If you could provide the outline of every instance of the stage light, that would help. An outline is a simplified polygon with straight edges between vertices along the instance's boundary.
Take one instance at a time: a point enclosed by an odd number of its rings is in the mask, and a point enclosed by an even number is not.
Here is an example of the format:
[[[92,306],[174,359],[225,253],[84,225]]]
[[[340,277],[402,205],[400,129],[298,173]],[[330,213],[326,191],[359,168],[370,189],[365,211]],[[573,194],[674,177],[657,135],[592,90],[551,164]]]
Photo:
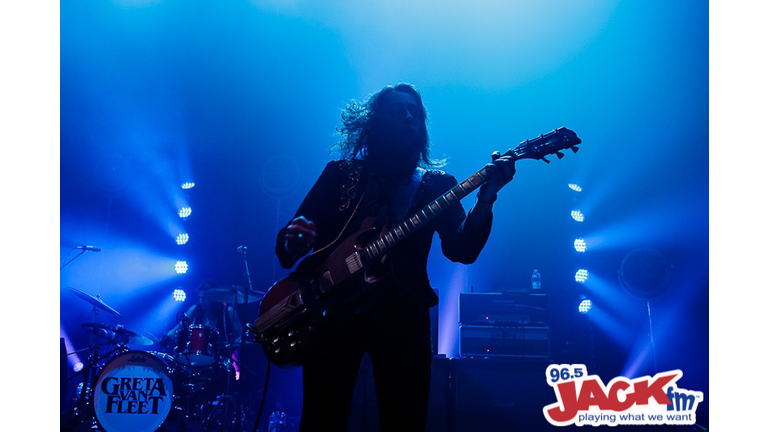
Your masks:
[[[182,274],[186,273],[188,269],[188,265],[186,261],[177,261],[175,265],[175,269],[176,273],[181,274]]]
[[[584,269],[581,269],[576,272],[575,277],[575,281],[579,283],[585,283],[589,276],[589,275],[588,271]]]
[[[185,190],[193,188],[195,185],[195,183],[193,182],[186,182],[181,185],[182,189],[186,189]]]
[[[189,207],[184,207],[180,209],[178,213],[180,218],[185,219],[191,215],[191,208]]]
[[[569,188],[577,192],[581,192],[582,190],[582,189],[579,185],[571,183],[571,184],[568,185]]]
[[[177,302],[181,302],[185,301],[186,297],[186,292],[182,289],[175,289],[173,292],[173,297]]]
[[[571,216],[575,221],[579,222],[583,222],[584,218],[584,215],[578,210],[574,210],[572,211],[571,212]]]
[[[580,303],[578,307],[578,309],[579,313],[584,314],[588,313],[590,310],[592,306],[592,304],[591,300],[587,299],[583,299]]]
[[[189,235],[185,233],[181,233],[183,234],[179,234],[176,238],[176,241],[177,245],[182,245],[187,243],[189,239]]]
[[[586,243],[584,239],[582,238],[577,238],[574,242],[574,247],[577,252],[585,252],[586,250]]]

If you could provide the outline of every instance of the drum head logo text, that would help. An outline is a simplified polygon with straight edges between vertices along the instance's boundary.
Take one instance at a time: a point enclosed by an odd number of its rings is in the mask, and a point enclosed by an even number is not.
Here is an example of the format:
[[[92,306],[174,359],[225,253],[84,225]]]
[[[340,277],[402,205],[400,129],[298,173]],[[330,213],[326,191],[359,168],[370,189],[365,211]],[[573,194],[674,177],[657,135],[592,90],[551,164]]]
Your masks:
[[[105,409],[105,413],[136,414],[159,414],[159,405],[167,395],[163,379],[154,377],[145,377],[107,377],[101,381],[101,390],[107,398]]]
[[[102,429],[110,431],[154,432],[164,423],[170,412],[173,404],[174,387],[172,379],[167,370],[160,360],[150,354],[142,355],[128,353],[120,355],[107,364],[100,375],[94,390],[94,411],[97,420]]]

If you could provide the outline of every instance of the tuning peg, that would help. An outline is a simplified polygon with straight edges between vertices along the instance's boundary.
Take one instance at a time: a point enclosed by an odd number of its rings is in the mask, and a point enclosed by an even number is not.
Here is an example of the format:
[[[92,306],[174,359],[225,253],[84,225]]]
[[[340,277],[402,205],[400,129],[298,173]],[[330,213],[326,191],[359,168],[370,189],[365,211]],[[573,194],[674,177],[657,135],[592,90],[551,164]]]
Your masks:
[[[573,147],[570,149],[574,152],[572,153],[577,153],[579,149],[579,148],[574,146],[575,147]]]
[[[558,159],[562,159],[564,156],[564,154],[562,152],[558,151],[557,150],[556,154],[558,158]]]

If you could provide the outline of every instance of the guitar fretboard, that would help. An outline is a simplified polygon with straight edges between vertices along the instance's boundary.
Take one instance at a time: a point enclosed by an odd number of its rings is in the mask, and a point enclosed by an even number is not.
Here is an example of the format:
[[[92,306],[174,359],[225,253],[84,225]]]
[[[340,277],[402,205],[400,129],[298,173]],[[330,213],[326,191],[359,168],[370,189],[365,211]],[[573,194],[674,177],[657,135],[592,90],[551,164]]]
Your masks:
[[[364,247],[366,258],[370,260],[378,258],[382,256],[398,243],[422,227],[446,209],[458,202],[487,181],[488,176],[487,169],[483,168],[479,171],[404,220],[393,227],[385,231],[375,240]]]

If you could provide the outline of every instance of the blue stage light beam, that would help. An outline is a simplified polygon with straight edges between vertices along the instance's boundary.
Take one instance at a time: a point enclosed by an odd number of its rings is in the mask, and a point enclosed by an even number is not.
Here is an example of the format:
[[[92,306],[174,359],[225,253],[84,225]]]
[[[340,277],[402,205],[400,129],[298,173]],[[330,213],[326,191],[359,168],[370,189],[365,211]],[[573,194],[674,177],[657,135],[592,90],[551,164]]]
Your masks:
[[[134,309],[133,312],[135,316],[131,324],[133,330],[143,334],[149,334],[159,339],[165,334],[172,329],[175,324],[174,318],[179,311],[186,311],[187,306],[185,302],[179,302],[171,295],[161,295],[168,287],[158,287],[152,292],[152,296],[145,296],[142,302],[145,305],[139,309]],[[148,298],[155,298],[156,302],[151,302]]]
[[[631,347],[638,331],[642,329],[644,324],[644,303],[625,292],[618,282],[613,282],[592,271],[584,283],[579,285],[579,289],[583,291],[586,297],[592,300],[592,308],[588,314],[590,318],[598,328],[609,336],[611,340],[628,351]]]
[[[635,330],[619,317],[615,317],[608,313],[601,303],[592,302],[591,307],[588,314],[583,315],[587,318],[617,346],[627,352],[630,350],[633,339],[634,341]]]
[[[460,293],[464,291],[467,281],[467,266],[458,264],[454,264],[451,278],[447,288],[446,293],[440,293],[441,300],[439,314],[439,322],[438,353],[445,354],[449,357],[453,357],[458,356],[459,352],[458,331],[458,298]]]
[[[70,286],[94,295],[100,294],[114,298],[120,299],[142,289],[160,284],[180,276],[175,271],[175,266],[178,258],[150,250],[143,245],[134,243],[133,239],[127,240],[113,238],[98,255],[80,259],[69,266],[73,270],[62,272],[61,277],[61,286]]]
[[[672,199],[661,200],[651,205],[640,207],[631,212],[614,215],[613,220],[609,220],[598,228],[585,233],[583,237],[587,244],[589,250],[611,250],[635,248],[639,245],[647,244],[662,245],[671,245],[682,244],[686,242],[704,242],[706,238],[702,239],[701,234],[706,232],[707,219],[693,220],[684,216],[693,208],[702,207],[706,212],[705,199],[694,193],[681,197],[676,197]]]
[[[84,365],[78,354],[72,345],[70,340],[64,328],[60,322],[60,337],[64,339],[66,350],[68,355],[67,360],[70,367],[76,372],[82,369]]]

